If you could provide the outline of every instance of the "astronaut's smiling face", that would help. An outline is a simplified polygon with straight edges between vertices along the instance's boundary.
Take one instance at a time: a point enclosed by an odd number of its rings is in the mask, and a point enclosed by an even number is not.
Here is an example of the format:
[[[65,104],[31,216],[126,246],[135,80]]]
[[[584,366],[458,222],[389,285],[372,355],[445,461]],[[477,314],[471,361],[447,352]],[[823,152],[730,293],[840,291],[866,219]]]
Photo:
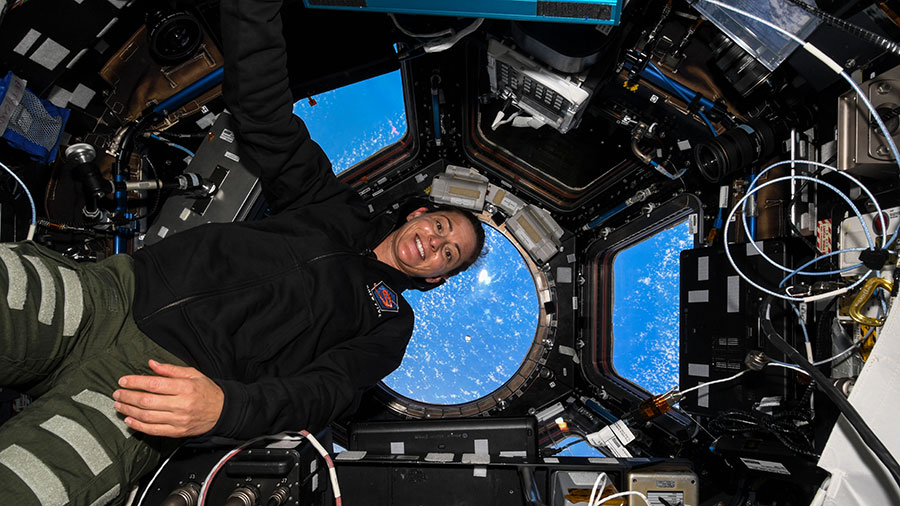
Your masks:
[[[437,282],[447,278],[447,274],[453,271],[474,255],[476,246],[476,235],[471,222],[458,212],[450,211],[427,212],[427,208],[419,208],[408,215],[406,223],[389,236],[390,244],[390,256],[394,261],[393,266],[412,277],[424,278],[430,282]]]

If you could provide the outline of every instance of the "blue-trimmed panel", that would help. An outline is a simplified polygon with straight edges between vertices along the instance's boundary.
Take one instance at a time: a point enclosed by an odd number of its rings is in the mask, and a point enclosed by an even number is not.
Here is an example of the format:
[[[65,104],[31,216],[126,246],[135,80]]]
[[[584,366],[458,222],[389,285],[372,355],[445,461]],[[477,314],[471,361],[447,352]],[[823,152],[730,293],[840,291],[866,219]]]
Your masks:
[[[312,8],[417,14],[508,19],[515,20],[618,25],[623,0],[572,0],[562,1],[540,0],[431,0],[426,3],[419,0],[303,0],[306,6]]]

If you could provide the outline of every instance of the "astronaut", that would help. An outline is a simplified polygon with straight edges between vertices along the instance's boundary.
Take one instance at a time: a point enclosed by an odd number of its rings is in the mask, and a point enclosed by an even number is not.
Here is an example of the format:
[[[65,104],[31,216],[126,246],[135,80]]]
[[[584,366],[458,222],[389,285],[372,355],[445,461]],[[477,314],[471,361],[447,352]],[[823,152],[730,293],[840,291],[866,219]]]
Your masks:
[[[473,214],[453,208],[416,208],[398,228],[393,216],[373,216],[356,191],[334,178],[329,161],[292,109],[278,1],[223,0],[222,29],[226,59],[224,93],[248,167],[258,174],[272,215],[260,221],[206,225],[182,232],[128,256],[116,255],[96,264],[81,265],[29,241],[0,247],[0,385],[17,386],[38,397],[33,404],[0,428],[0,504],[102,504],[123,502],[131,486],[187,437],[207,435],[244,439],[285,430],[317,430],[355,410],[363,392],[398,367],[413,329],[413,312],[401,295],[405,289],[432,286],[467,268],[479,257],[485,233]]]

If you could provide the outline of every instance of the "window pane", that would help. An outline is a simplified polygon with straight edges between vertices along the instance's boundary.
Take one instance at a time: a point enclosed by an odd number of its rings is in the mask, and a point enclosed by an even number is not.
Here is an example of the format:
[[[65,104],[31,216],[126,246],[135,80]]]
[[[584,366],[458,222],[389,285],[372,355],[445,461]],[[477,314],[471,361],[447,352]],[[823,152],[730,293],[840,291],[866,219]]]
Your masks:
[[[310,105],[308,100],[301,100],[294,104],[294,113],[301,117],[307,125],[312,138],[320,145],[333,164],[333,171],[337,174],[355,165],[378,151],[402,138],[407,129],[400,70],[330,91],[314,97],[315,105]]]
[[[491,226],[485,225],[487,255],[467,271],[452,278],[442,286],[429,292],[407,291],[403,294],[415,311],[415,329],[401,366],[383,381],[387,386],[402,395],[417,401],[436,404],[459,404],[483,397],[505,383],[518,369],[527,354],[535,335],[539,310],[535,285],[529,270],[519,252],[507,238]]]
[[[694,247],[688,222],[684,221],[620,252],[614,260],[613,365],[619,375],[655,394],[662,393],[678,385],[679,363],[679,321],[680,251]]]

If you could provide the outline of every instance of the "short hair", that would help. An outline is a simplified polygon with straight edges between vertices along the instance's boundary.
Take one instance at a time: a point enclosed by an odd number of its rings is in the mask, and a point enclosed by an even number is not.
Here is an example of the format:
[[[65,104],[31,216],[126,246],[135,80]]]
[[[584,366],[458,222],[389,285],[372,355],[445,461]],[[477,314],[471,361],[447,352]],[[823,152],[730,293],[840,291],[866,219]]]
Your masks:
[[[475,247],[473,252],[469,257],[465,258],[461,264],[446,274],[450,277],[465,271],[487,252],[483,252],[485,240],[485,233],[482,223],[475,214],[466,209],[454,206],[442,204],[432,204],[427,213],[444,212],[458,214],[465,218],[471,225],[475,233]]]

